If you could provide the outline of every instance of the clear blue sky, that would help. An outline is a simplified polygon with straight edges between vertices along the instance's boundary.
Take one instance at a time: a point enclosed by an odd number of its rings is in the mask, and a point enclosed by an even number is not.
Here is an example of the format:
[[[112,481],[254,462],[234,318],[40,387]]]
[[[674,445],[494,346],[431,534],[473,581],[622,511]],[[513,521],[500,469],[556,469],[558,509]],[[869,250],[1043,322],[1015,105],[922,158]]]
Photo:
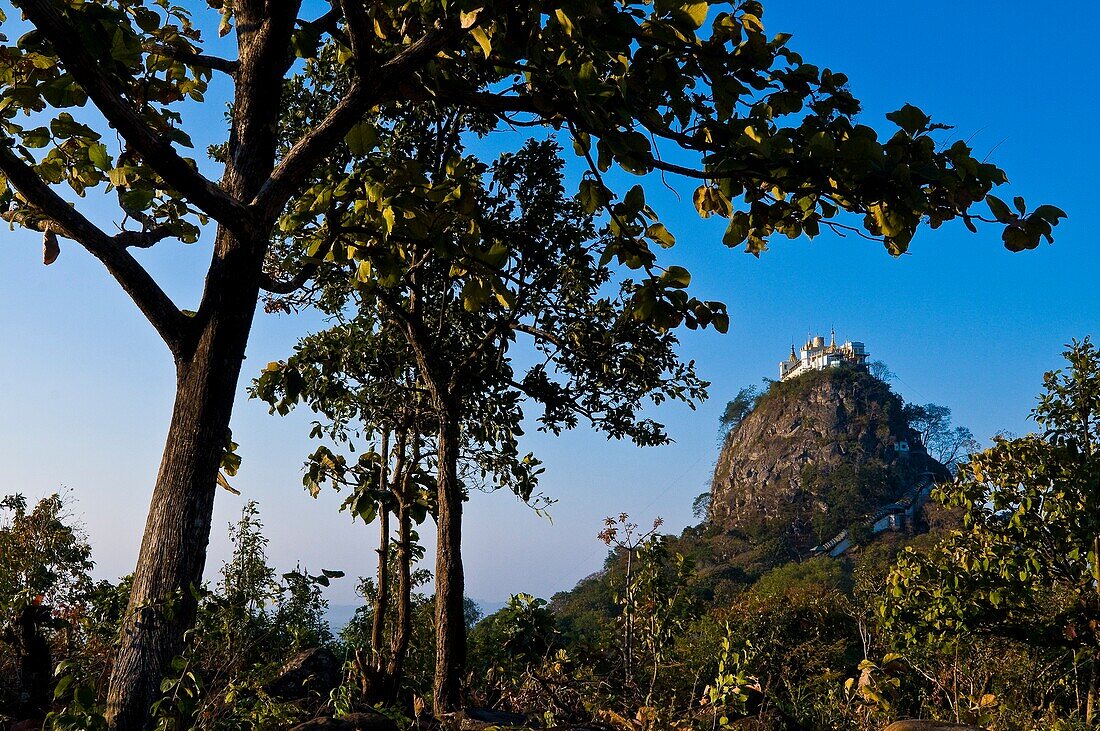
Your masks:
[[[982,439],[1001,429],[1022,433],[1044,371],[1059,364],[1062,343],[1098,332],[1100,263],[1094,252],[1092,187],[1100,158],[1095,141],[1095,82],[1100,66],[1092,35],[1100,20],[1096,5],[1076,1],[1047,4],[1041,12],[1021,1],[808,3],[803,0],[770,0],[764,20],[769,32],[793,32],[792,46],[811,62],[845,72],[865,106],[863,122],[882,127],[883,114],[907,102],[922,107],[1003,167],[1013,181],[1005,193],[1059,205],[1069,213],[1053,245],[1016,255],[1004,251],[993,229],[971,236],[960,226],[919,233],[908,256],[893,260],[872,242],[824,235],[814,242],[778,240],[759,260],[720,246],[721,227],[698,220],[690,209],[690,186],[671,181],[682,199],[650,180],[649,192],[679,240],[671,258],[692,270],[696,295],[727,301],[734,321],[729,335],[693,334],[684,338],[684,352],[713,383],[711,400],[696,412],[674,408],[660,410],[677,443],[649,451],[609,442],[582,429],[558,439],[533,434],[527,444],[548,463],[543,489],[558,500],[551,525],[504,494],[474,496],[468,510],[465,552],[469,595],[490,602],[522,590],[547,597],[600,567],[605,548],[594,539],[604,516],[625,511],[645,522],[660,514],[671,531],[690,523],[690,501],[707,487],[714,458],[717,415],[738,388],[772,376],[792,341],[835,327],[839,337],[863,340],[874,358],[885,360],[900,377],[896,387],[907,400],[945,404]],[[4,493],[20,491],[36,498],[67,485],[93,542],[98,575],[114,578],[133,568],[173,397],[169,355],[124,295],[90,257],[69,244],[52,267],[42,267],[38,237],[8,233],[0,291],[0,458],[6,469]],[[306,414],[277,419],[243,396],[243,383],[232,426],[245,462],[236,483],[242,497],[219,492],[209,566],[216,571],[226,553],[225,527],[246,499],[258,499],[276,566],[343,569],[351,576],[373,572],[374,531],[337,513],[338,496],[312,500],[300,487],[300,463],[308,449]],[[184,308],[194,304],[209,255],[209,238],[199,245],[143,251],[143,260]],[[249,375],[288,352],[298,336],[319,324],[315,318],[258,317],[244,371]],[[196,110],[198,149],[221,137],[222,107],[213,93],[205,108]],[[328,595],[336,603],[351,602],[353,580],[339,580]]]

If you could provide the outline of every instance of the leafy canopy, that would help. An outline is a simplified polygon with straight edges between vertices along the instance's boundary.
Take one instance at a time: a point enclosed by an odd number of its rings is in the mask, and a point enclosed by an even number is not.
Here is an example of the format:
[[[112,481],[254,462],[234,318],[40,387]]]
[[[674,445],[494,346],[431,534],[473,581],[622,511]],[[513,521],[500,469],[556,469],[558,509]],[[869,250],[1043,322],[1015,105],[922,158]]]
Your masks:
[[[484,114],[487,125],[545,125],[566,134],[588,168],[575,195],[588,212],[605,212],[608,238],[599,259],[641,271],[631,305],[635,316],[662,326],[727,326],[723,307],[688,295],[686,270],[658,266],[656,252],[677,240],[648,204],[642,185],[615,191],[604,177],[614,166],[632,174],[671,173],[699,181],[692,200],[700,215],[727,218],[725,244],[759,254],[773,235],[815,237],[823,226],[878,238],[895,256],[907,250],[919,224],[986,221],[1002,226],[1005,246],[1014,251],[1036,247],[1065,214],[1051,205],[1028,209],[1018,197],[1011,207],[989,192],[1007,178],[996,166],[976,158],[963,140],[939,146],[930,134],[945,127],[911,104],[887,115],[897,130],[884,135],[854,119],[860,108],[844,74],[808,62],[789,46],[790,34],[765,34],[762,2],[585,2],[554,0],[517,5],[476,0],[380,3],[337,2],[315,19],[298,18],[299,4],[259,11],[253,2],[215,3],[222,13],[221,34],[237,33],[242,59],[218,58],[184,6],[135,0],[64,3],[53,0],[16,0],[32,30],[0,47],[0,209],[9,222],[43,232],[47,262],[58,256],[58,237],[76,240],[103,261],[175,350],[187,348],[190,323],[126,250],[167,240],[195,241],[211,218],[244,240],[265,240],[279,217],[326,205],[343,181],[324,172],[331,156],[370,150],[378,135],[368,113],[391,105],[430,103],[443,112],[463,110]],[[411,195],[383,196],[369,188],[357,191],[359,217],[370,218],[389,257],[403,258],[400,234],[426,224],[425,203],[464,199],[472,180],[462,165]],[[220,159],[234,162],[232,174],[216,185],[182,151],[190,147],[184,102],[204,100],[214,73],[230,75],[237,96],[228,147]],[[311,63],[328,53],[345,71],[320,80],[329,101],[319,108],[324,117],[303,128],[256,105],[260,91],[275,98],[296,57]],[[117,196],[119,233],[109,236],[62,200],[64,190],[81,197],[94,190]],[[267,124],[278,121],[296,134],[280,144],[274,168],[261,164],[248,182],[247,156],[265,148]],[[509,291],[502,280],[473,271],[466,282],[471,301]],[[362,247],[345,252],[371,280],[380,252]],[[103,119],[119,134],[102,135]]]
[[[1100,595],[1096,594],[1100,571],[1100,405],[1100,352],[1088,338],[1071,344],[1065,352],[1069,367],[1045,374],[1045,389],[1031,415],[1041,431],[1014,439],[997,438],[995,445],[960,465],[957,482],[944,488],[939,496],[946,504],[963,509],[964,527],[925,556],[908,550],[889,579],[892,596],[883,609],[889,623],[912,641],[922,636],[951,641],[968,632],[989,632],[1048,647],[1100,650]]]

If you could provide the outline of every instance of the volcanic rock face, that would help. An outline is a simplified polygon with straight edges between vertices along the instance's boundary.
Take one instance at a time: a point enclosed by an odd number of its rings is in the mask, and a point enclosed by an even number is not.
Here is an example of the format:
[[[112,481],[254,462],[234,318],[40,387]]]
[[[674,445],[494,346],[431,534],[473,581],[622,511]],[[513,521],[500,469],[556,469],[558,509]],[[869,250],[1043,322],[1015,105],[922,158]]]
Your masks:
[[[902,400],[885,384],[859,368],[843,367],[810,372],[789,381],[774,383],[750,413],[728,434],[715,469],[711,492],[710,521],[729,531],[755,538],[777,538],[802,551],[905,493],[924,471],[945,474],[943,466],[923,453],[918,436],[905,422]]]

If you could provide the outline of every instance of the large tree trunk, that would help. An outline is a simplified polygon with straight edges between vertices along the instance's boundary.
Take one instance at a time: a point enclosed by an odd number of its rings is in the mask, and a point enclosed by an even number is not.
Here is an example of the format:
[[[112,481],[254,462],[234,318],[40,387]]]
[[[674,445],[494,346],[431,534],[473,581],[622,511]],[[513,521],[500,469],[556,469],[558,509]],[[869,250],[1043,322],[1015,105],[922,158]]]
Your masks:
[[[201,585],[211,522],[217,473],[227,443],[233,402],[257,302],[265,253],[269,242],[270,224],[247,220],[240,225],[248,236],[243,239],[219,225],[202,301],[176,358],[177,388],[171,423],[152,499],[108,695],[107,718],[111,731],[140,731],[147,726],[149,710],[173,657],[182,649],[184,632],[193,624],[197,604],[191,590]],[[290,63],[287,51],[300,0],[272,4],[251,0],[241,0],[234,5],[239,59],[234,79],[234,95],[225,170],[219,187],[237,201],[250,202],[274,170],[278,116],[284,75]]]
[[[191,357],[177,364],[177,392],[166,444],[153,494],[109,690],[107,716],[110,729],[144,729],[150,708],[174,657],[183,647],[183,634],[194,622],[196,602],[191,589],[201,587],[210,530],[217,473],[228,441],[230,416],[258,293],[259,265],[237,272],[237,288],[226,288],[223,299],[210,315]]]
[[[461,685],[466,661],[466,632],[464,606],[464,578],[461,554],[461,534],[462,492],[457,473],[457,464],[459,453],[459,432],[456,407],[449,403],[438,403],[439,421],[437,482],[438,505],[437,511],[436,604],[436,662],[434,682],[434,711],[437,717],[460,707],[462,691]]]

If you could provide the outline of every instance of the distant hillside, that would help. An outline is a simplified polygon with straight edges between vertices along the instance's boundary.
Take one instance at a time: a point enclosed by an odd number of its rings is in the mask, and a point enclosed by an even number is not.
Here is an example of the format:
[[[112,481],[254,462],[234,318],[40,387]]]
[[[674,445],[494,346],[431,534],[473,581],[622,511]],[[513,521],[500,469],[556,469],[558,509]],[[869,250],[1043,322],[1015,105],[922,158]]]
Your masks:
[[[811,372],[788,381],[775,383],[760,397],[756,405],[727,436],[719,457],[712,482],[709,518],[714,527],[752,539],[778,539],[800,554],[883,505],[897,499],[927,470],[946,477],[946,469],[923,452],[918,434],[905,421],[902,400],[884,383],[860,368],[841,367]]]
[[[918,435],[906,421],[903,402],[887,384],[860,368],[844,366],[810,373],[771,385],[726,437],[715,469],[708,520],[684,530],[681,535],[662,537],[666,556],[684,555],[694,568],[686,588],[704,608],[717,609],[754,590],[757,582],[784,584],[797,575],[802,585],[850,591],[858,565],[876,575],[883,575],[893,556],[906,545],[924,544],[935,536],[888,531],[872,536],[870,529],[853,532],[850,550],[842,558],[812,557],[811,549],[844,530],[862,525],[877,510],[901,497],[930,471],[940,480],[949,477],[945,467],[925,454]],[[609,640],[608,621],[620,612],[615,599],[624,583],[625,552],[611,551],[603,569],[578,583],[572,590],[555,594],[551,603],[560,629],[567,637]],[[918,533],[930,524],[935,535],[956,524],[954,514],[933,503],[919,522]]]

